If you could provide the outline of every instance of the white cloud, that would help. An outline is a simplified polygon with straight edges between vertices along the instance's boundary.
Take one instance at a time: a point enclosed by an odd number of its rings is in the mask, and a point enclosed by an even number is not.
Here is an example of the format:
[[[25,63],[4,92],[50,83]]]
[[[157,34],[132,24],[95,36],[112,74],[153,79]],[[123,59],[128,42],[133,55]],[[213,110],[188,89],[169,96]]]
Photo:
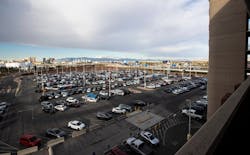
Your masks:
[[[206,57],[208,52],[208,0],[69,0],[44,0],[40,1],[34,0],[25,0],[21,1],[15,0],[11,2],[7,0],[2,0],[0,3],[0,19],[3,24],[0,28],[0,41],[4,41],[31,44],[36,44],[44,46],[75,47],[79,48],[100,49],[112,51],[127,51],[136,52],[141,51],[142,55],[149,56],[154,53],[160,53],[167,56],[168,53],[182,51],[185,56],[185,50],[197,52],[197,50],[201,50],[197,55],[201,57]]]

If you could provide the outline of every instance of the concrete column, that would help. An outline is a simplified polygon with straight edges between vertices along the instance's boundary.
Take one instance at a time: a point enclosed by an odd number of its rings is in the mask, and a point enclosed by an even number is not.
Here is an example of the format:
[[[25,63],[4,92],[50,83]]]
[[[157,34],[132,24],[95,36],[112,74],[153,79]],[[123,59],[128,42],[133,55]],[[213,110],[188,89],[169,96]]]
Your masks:
[[[209,57],[208,90],[208,118],[219,108],[221,104],[221,100],[226,93],[232,93],[234,90],[234,86],[240,83],[244,80],[245,68],[245,61],[246,39],[246,31],[247,13],[245,4],[243,0],[210,0],[210,8],[209,13],[210,17],[209,32]]]
[[[49,155],[53,155],[53,151],[52,147],[48,147],[48,151]]]

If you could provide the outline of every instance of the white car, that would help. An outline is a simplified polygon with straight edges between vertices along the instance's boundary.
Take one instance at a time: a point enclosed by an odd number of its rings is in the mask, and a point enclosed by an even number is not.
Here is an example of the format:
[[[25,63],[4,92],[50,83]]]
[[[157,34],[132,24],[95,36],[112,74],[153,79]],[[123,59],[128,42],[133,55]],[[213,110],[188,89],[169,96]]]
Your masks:
[[[72,97],[68,97],[66,100],[67,102],[74,103],[78,102],[78,100]]]
[[[67,108],[67,106],[60,104],[61,105],[56,105],[54,108],[59,111],[65,111]]]
[[[68,92],[63,92],[61,93],[62,97],[67,97],[68,96]]]
[[[91,102],[97,102],[98,100],[98,98],[96,98],[86,97],[86,101]]]
[[[68,127],[73,129],[76,130],[83,130],[81,129],[85,128],[86,125],[83,123],[79,121],[75,120],[73,121],[68,122]]]
[[[157,138],[151,133],[147,131],[141,131],[140,134],[140,136],[150,143],[150,144],[154,145],[158,145],[159,143],[159,139]]]
[[[103,90],[99,92],[99,94],[104,96],[108,96],[108,92],[107,91],[103,91]]]
[[[90,93],[91,92],[91,88],[87,88],[87,91],[85,92]]]
[[[203,120],[203,115],[199,114],[201,113],[199,112],[194,109],[182,109],[181,113],[182,111],[182,114],[184,114],[188,116],[190,115],[190,117],[201,120],[202,118]]]
[[[123,109],[119,107],[114,107],[112,110],[113,113],[122,114],[126,113],[126,109]]]
[[[145,86],[150,89],[155,89],[156,88],[154,84],[149,84],[151,85]]]

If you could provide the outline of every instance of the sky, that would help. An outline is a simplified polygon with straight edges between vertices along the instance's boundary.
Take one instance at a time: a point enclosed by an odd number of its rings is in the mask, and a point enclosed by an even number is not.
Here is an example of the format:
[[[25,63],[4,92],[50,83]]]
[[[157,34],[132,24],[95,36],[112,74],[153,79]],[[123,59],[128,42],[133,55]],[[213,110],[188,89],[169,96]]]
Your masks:
[[[38,58],[49,57],[61,58],[70,57],[99,57],[157,59],[177,58],[208,59],[208,0],[69,0],[0,0],[0,59],[11,59],[35,56]]]

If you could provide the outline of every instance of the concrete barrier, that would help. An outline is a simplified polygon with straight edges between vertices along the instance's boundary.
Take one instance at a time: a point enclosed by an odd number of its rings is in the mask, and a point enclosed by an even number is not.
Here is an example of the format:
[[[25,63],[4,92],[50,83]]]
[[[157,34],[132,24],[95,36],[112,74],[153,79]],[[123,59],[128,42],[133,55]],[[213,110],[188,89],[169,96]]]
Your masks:
[[[79,131],[73,131],[72,134],[72,138],[74,138],[82,135],[86,133],[86,129]]]
[[[47,147],[52,147],[58,144],[63,143],[65,139],[63,138],[65,137],[59,137],[61,138],[54,139],[47,142]]]
[[[132,88],[128,88],[129,91],[136,94],[141,93],[143,93],[139,90],[137,90]]]
[[[151,91],[156,89],[153,88],[147,88],[138,86],[137,89],[147,91]]]
[[[11,153],[0,153],[0,155],[11,155]]]
[[[33,153],[38,151],[38,146],[33,146],[35,147],[31,147],[21,150],[17,151],[17,155],[25,155]]]

